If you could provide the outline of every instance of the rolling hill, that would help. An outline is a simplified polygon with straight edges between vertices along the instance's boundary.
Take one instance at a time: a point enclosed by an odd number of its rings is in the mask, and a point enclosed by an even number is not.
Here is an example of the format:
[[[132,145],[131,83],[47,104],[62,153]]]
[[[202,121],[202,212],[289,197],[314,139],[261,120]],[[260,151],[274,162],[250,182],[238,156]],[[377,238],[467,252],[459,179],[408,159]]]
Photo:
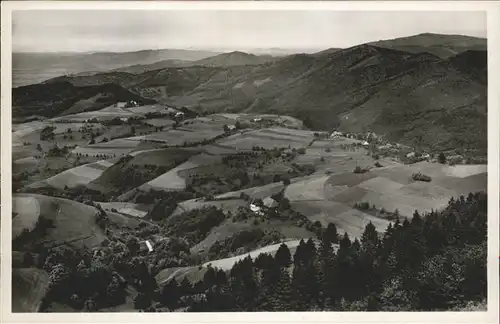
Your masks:
[[[75,86],[68,82],[55,82],[46,84],[40,84],[25,86],[13,89],[13,97],[12,108],[14,118],[19,118],[33,116],[53,117],[66,114],[97,110],[118,102],[124,102],[134,100],[142,104],[147,104],[154,103],[155,100],[143,98],[127,90],[116,84],[111,83],[86,86]]]
[[[418,53],[427,52],[442,58],[448,58],[469,50],[473,50],[486,51],[487,47],[487,43],[486,39],[460,35],[445,35],[429,33],[424,33],[413,36],[394,39],[372,42],[371,45],[405,51],[412,53]]]
[[[194,65],[198,65],[216,67],[225,67],[243,65],[257,65],[269,62],[277,59],[268,55],[259,55],[250,54],[239,51],[234,51],[229,53],[225,53],[210,57],[194,62]]]
[[[83,73],[96,73],[100,71],[106,71],[128,66],[140,64],[150,64],[164,60],[179,60],[194,61],[218,54],[217,52],[206,51],[173,49],[164,49],[160,50],[146,50],[131,52],[114,53],[110,52],[88,53],[13,53],[12,61],[13,73],[13,87],[17,87],[41,82],[58,76],[65,75]]]
[[[91,76],[65,77],[56,80],[69,82],[76,86],[115,83],[142,97],[177,106],[185,106],[200,110],[222,112],[268,113],[293,116],[302,119],[309,128],[358,132],[372,131],[385,136],[390,140],[432,149],[475,148],[485,152],[486,144],[484,135],[486,122],[486,51],[473,49],[484,45],[486,40],[459,36],[423,34],[411,37],[355,46],[350,48],[326,50],[315,54],[296,54],[274,59],[258,65],[241,65],[257,63],[266,58],[239,52],[226,53],[202,60],[208,66],[172,67],[136,74],[118,72],[102,73]],[[453,48],[453,56],[432,53],[428,48]]]

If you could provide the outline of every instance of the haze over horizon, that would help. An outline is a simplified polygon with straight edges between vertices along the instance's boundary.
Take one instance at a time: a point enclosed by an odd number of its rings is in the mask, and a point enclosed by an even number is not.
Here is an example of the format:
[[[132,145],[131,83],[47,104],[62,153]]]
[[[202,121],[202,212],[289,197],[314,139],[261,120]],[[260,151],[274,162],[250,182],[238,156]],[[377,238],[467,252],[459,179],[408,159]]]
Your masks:
[[[152,49],[185,49],[222,51],[266,49],[291,49],[315,51],[330,48],[345,48],[368,42],[415,35],[423,33],[452,34],[486,38],[486,12],[400,11],[222,11],[184,11],[68,10],[61,15],[61,10],[13,11],[12,47],[14,52],[127,52]]]

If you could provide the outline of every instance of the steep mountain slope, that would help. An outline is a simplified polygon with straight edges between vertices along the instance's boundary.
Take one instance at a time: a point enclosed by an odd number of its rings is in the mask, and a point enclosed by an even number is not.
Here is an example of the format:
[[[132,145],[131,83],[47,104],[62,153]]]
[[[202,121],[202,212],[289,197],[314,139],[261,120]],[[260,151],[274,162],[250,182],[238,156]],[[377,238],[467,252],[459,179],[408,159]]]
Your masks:
[[[468,50],[486,50],[487,46],[487,42],[486,39],[460,35],[445,35],[429,33],[424,33],[418,35],[388,40],[383,40],[370,43],[371,45],[405,51],[412,53],[418,53],[427,52],[443,58],[448,58]]]
[[[318,129],[328,129],[339,128],[345,131],[373,131],[407,143],[444,149],[455,147],[475,147],[486,150],[484,131],[486,123],[486,70],[479,68],[485,65],[472,57],[468,59],[460,55],[449,60],[443,60],[431,54],[425,53],[414,54],[366,45],[363,45],[314,57],[307,55],[288,57],[272,64],[257,68],[247,75],[227,79],[223,84],[208,82],[174,102],[185,105],[198,103],[210,110],[280,113],[302,118],[311,127]]]
[[[462,72],[469,75],[473,79],[477,80],[486,86],[487,80],[487,50],[468,50],[455,56],[450,58],[450,62],[453,67]]]
[[[74,113],[97,110],[118,102],[124,102],[134,100],[141,104],[148,104],[156,102],[150,99],[145,99],[123,88],[116,84],[108,83],[108,84],[85,86],[75,86],[68,82],[54,82],[46,84],[40,84],[25,86],[13,89],[13,96],[12,109],[13,117],[23,117],[36,115],[47,117],[52,117],[64,114]]]

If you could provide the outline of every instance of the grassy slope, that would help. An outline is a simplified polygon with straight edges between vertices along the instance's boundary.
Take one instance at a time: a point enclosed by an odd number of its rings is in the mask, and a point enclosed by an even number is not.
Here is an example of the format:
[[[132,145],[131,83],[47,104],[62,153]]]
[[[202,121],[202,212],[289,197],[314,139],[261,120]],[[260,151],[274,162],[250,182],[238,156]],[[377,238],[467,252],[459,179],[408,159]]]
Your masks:
[[[36,312],[40,306],[41,301],[47,291],[49,280],[49,275],[43,270],[32,268],[22,268],[18,269],[13,269],[12,274],[12,312]]]
[[[78,249],[85,248],[90,248],[100,243],[105,237],[103,231],[96,225],[95,221],[98,211],[96,208],[78,202],[65,199],[33,194],[16,194],[15,197],[32,197],[38,200],[40,208],[40,217],[52,221],[52,225],[42,233],[37,233],[35,237],[31,237],[29,241],[19,243],[18,251],[29,250],[36,245],[40,244],[46,246],[56,246],[62,244],[68,244]]]
[[[90,187],[104,192],[115,191],[123,192],[143,184],[157,177],[178,165],[184,162],[191,157],[196,154],[196,151],[173,148],[166,148],[140,153],[136,155],[131,159],[118,162],[103,172],[101,176],[91,182]],[[154,166],[154,168],[149,168],[146,166]]]
[[[13,117],[19,117],[35,115],[49,117],[53,117],[65,113],[76,113],[86,111],[98,110],[105,107],[120,101],[127,101],[134,100],[145,105],[156,101],[149,99],[145,99],[123,88],[116,84],[108,84],[79,87],[75,86],[68,82],[53,82],[55,83],[30,85],[13,89]]]

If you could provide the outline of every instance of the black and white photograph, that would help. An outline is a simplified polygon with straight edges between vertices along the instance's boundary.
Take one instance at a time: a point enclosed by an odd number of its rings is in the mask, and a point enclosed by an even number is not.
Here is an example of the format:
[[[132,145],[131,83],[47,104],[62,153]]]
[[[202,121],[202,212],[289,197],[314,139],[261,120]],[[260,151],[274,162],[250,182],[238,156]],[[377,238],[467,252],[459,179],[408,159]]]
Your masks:
[[[488,254],[488,216],[498,218],[498,210],[488,214],[488,49],[487,11],[476,10],[288,10],[284,4],[279,10],[231,9],[168,10],[76,9],[13,10],[11,14],[11,104],[9,108],[11,145],[2,141],[10,150],[11,190],[11,221],[11,309],[11,313],[298,312],[487,312],[498,297],[498,287],[488,295],[488,260],[499,258]]]

